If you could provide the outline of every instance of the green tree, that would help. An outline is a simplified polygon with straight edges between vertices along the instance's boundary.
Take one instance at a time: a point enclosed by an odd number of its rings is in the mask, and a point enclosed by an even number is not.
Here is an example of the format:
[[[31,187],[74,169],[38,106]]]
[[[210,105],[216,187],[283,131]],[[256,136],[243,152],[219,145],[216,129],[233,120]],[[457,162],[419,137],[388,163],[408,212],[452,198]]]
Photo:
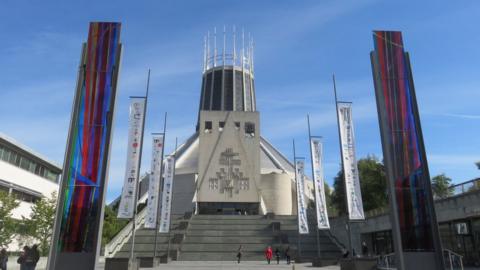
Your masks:
[[[23,216],[23,221],[25,225],[27,234],[32,237],[39,241],[39,250],[42,257],[48,255],[50,245],[50,241],[53,231],[55,217],[57,197],[56,192],[53,192],[50,198],[42,198],[36,201],[32,207],[32,210],[28,219]]]
[[[367,211],[383,207],[388,204],[387,188],[387,184],[384,165],[374,156],[368,156],[359,160],[357,164],[358,165],[360,185],[361,189],[364,210]],[[343,170],[340,170],[334,180],[334,184],[333,186],[334,190],[332,194],[332,203],[341,215],[346,213]]]
[[[10,244],[15,233],[15,227],[16,222],[11,216],[12,212],[19,204],[19,202],[15,200],[14,196],[3,191],[0,191],[0,247],[4,247],[9,244]]]
[[[127,225],[128,221],[129,220],[119,219],[117,217],[116,212],[112,207],[106,206],[105,205],[104,219],[103,223],[102,236],[102,246],[104,246],[111,241],[116,234]]]
[[[445,198],[451,195],[453,195],[453,191],[450,186],[451,186],[451,183],[452,179],[448,177],[443,173],[441,174],[436,176],[432,178],[431,183],[434,198]]]

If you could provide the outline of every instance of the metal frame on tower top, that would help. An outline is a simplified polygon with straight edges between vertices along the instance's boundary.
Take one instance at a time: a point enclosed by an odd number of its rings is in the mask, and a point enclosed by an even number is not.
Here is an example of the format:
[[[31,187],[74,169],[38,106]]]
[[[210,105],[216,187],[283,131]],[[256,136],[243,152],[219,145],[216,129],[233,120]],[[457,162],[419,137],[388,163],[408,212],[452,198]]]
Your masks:
[[[204,43],[203,72],[204,72],[212,68],[223,66],[232,66],[236,68],[243,69],[253,76],[254,67],[253,62],[254,45],[253,38],[250,33],[247,33],[248,36],[246,41],[244,31],[242,28],[242,36],[240,54],[238,56],[237,47],[239,45],[236,36],[236,27],[232,26],[231,43],[229,44],[227,37],[227,27],[224,25],[223,36],[223,47],[220,54],[217,45],[217,28],[214,26],[213,35],[213,44],[211,44],[210,31],[208,31],[206,36],[204,36]],[[231,45],[231,52],[228,53],[227,45]]]

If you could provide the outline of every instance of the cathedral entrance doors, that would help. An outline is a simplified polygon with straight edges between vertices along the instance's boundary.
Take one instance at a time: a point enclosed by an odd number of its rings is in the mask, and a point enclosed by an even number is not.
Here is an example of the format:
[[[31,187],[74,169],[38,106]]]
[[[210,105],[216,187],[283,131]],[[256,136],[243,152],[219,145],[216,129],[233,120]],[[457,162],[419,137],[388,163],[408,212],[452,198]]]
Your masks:
[[[212,215],[259,215],[259,203],[252,203],[230,202],[198,202],[199,214]]]

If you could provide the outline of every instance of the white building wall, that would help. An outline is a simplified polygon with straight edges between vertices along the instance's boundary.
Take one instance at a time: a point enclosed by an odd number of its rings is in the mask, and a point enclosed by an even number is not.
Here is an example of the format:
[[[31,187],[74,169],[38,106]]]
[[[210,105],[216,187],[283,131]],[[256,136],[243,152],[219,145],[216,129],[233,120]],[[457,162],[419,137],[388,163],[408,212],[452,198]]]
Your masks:
[[[0,179],[9,183],[14,188],[17,186],[37,192],[44,196],[49,198],[54,191],[58,193],[58,184],[18,167],[15,166],[0,159]],[[19,220],[23,217],[28,218],[30,215],[33,203],[23,201],[19,200],[19,206],[12,211],[12,217]],[[17,251],[21,250],[22,246],[27,244],[29,245],[33,244],[33,240],[25,237],[15,236],[13,240],[7,248],[10,251]]]

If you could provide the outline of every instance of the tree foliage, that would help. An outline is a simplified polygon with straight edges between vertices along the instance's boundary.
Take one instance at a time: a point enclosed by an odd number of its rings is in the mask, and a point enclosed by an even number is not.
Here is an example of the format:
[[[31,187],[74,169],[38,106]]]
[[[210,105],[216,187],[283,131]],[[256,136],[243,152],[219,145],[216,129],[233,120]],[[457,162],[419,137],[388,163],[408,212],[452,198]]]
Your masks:
[[[16,222],[11,216],[12,212],[19,204],[19,202],[15,200],[14,196],[3,191],[0,191],[0,247],[4,247],[11,243],[13,237],[15,233],[15,227]]]
[[[32,207],[32,210],[29,218],[23,217],[23,221],[25,225],[27,234],[32,237],[39,241],[39,250],[41,255],[44,256],[48,255],[50,242],[53,231],[53,229],[56,211],[56,205],[57,197],[56,192],[53,192],[50,198],[43,198],[36,201]]]
[[[445,198],[453,194],[453,190],[450,187],[452,179],[447,176],[443,173],[441,174],[433,177],[431,181],[431,185],[433,193],[434,198]]]
[[[386,175],[384,165],[374,156],[368,156],[359,160],[358,161],[359,176],[364,210],[367,211],[383,207],[388,204],[387,187]],[[333,186],[334,190],[332,194],[332,203],[341,215],[346,213],[345,194],[343,170],[340,170],[334,180],[334,184]]]
[[[127,225],[128,221],[129,220],[118,219],[115,211],[112,207],[108,206],[105,206],[105,207],[102,236],[102,246],[104,246],[113,239],[114,236],[123,228]]]

